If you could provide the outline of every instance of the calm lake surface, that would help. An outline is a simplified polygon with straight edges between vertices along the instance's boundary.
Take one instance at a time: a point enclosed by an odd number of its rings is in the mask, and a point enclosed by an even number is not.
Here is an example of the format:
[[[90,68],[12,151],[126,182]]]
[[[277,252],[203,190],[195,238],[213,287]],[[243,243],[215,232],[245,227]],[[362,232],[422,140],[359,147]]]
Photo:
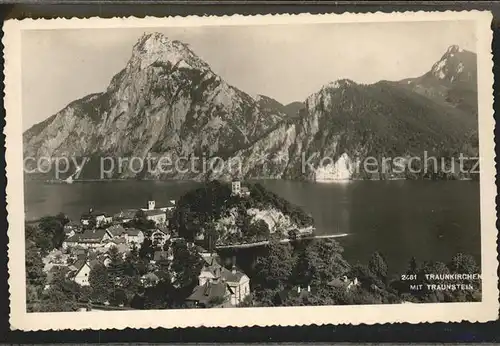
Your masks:
[[[336,239],[346,248],[344,255],[351,263],[360,262],[365,263],[374,251],[380,251],[386,256],[391,272],[402,272],[413,255],[419,260],[436,260],[447,261],[459,251],[474,255],[479,264],[480,258],[480,234],[479,183],[468,181],[356,181],[345,183],[321,183],[272,180],[261,181],[265,187],[301,207],[314,217],[318,234],[349,233],[346,237]],[[50,184],[32,181],[25,181],[25,212],[27,220],[62,212],[76,220],[91,207],[112,214],[122,209],[145,207],[148,199],[154,198],[158,207],[172,199],[177,199],[186,192],[201,185],[192,182],[130,181],[102,182],[89,182],[69,184]]]

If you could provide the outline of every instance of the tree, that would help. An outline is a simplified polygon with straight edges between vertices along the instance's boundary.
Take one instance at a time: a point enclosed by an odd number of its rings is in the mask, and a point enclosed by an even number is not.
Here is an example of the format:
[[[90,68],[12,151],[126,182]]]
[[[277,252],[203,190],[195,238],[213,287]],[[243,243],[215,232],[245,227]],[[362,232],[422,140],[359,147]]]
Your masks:
[[[385,259],[381,253],[377,252],[376,252],[374,253],[373,253],[369,261],[368,265],[368,269],[374,274],[383,282],[385,282],[387,277],[388,268]]]
[[[288,236],[291,241],[296,241],[298,237],[299,231],[297,229],[293,229],[288,232]]]
[[[371,271],[368,266],[364,265],[358,263],[352,266],[349,276],[353,277],[358,279],[360,283],[362,288],[366,290],[381,289],[384,285],[378,276]]]
[[[60,268],[55,271],[52,279],[50,283],[50,287],[43,298],[41,306],[41,311],[55,312],[74,311],[77,309],[77,302],[80,296],[80,288],[78,284],[73,281],[66,278],[66,270]]]
[[[416,274],[419,270],[419,266],[415,257],[413,255],[409,262],[407,273],[408,274]]]
[[[152,220],[148,220],[145,211],[144,211],[140,209],[136,213],[133,219],[127,223],[126,227],[136,228],[144,232],[145,232],[156,227],[155,222]]]
[[[292,247],[288,244],[283,244],[275,242],[271,242],[268,246],[268,254],[262,257],[258,257],[255,267],[256,276],[255,274],[256,283],[265,289],[281,289],[287,284],[294,266],[294,259],[292,255]]]
[[[227,300],[227,298],[222,296],[214,296],[210,298],[208,304],[209,306],[207,307],[214,307],[222,304],[226,302]]]
[[[65,214],[61,212],[56,215],[55,218],[59,220],[63,227],[70,222],[70,220]]]
[[[38,302],[42,295],[43,290],[46,283],[46,275],[43,269],[44,265],[37,248],[31,240],[26,240],[25,264],[26,286],[26,299],[29,312],[30,311],[39,311]]]
[[[42,232],[46,232],[52,234],[52,248],[60,248],[65,238],[64,226],[67,222],[67,218],[64,215],[60,214],[58,216],[52,217],[43,217],[39,225]]]
[[[41,307],[40,300],[42,290],[38,287],[28,284],[26,284],[26,304],[27,312],[34,312],[41,311]]]
[[[44,265],[35,245],[30,240],[26,244],[25,262],[26,264],[26,280],[27,284],[34,285],[35,287],[42,288],[45,286],[46,279],[46,275],[43,269]]]
[[[92,293],[91,298],[95,301],[103,303],[109,300],[109,294],[113,287],[112,283],[110,280],[107,269],[103,264],[97,263],[91,270],[89,276],[89,284],[92,289]]]
[[[41,312],[65,312],[74,311],[77,309],[76,300],[68,300],[68,296],[63,292],[59,290],[54,289],[50,289],[48,293],[46,294],[45,298],[42,302],[41,307]]]
[[[144,304],[145,308],[149,309],[153,308],[156,309],[169,308],[174,306],[175,297],[175,290],[172,286],[170,282],[166,281],[159,281],[155,286],[149,287],[145,289],[144,300]],[[185,296],[181,294],[181,298],[179,298],[179,301],[184,302]]]
[[[248,224],[247,232],[246,235],[250,237],[254,237],[259,240],[262,239],[266,239],[269,237],[270,233],[268,223],[261,219]]]
[[[126,292],[123,288],[117,288],[113,290],[113,294],[110,295],[110,304],[114,306],[122,306],[128,304],[129,300],[129,299]]]
[[[383,303],[381,296],[372,290],[360,289],[356,289],[351,292],[349,292],[349,305],[354,305],[379,304]]]
[[[481,272],[479,267],[474,259],[471,255],[467,255],[462,253],[458,253],[453,257],[448,265],[449,270],[453,273],[468,274],[477,274]]]
[[[444,263],[437,261],[428,261],[423,264],[417,276],[419,281],[421,281],[424,285],[424,290],[418,291],[417,295],[422,301],[427,302],[435,302],[452,301],[453,294],[449,291],[437,291],[430,289],[428,289],[427,284],[431,285],[435,284],[437,285],[450,283],[446,280],[442,280],[439,278],[435,279],[425,274],[429,274],[438,276],[442,275],[443,276],[449,274],[450,272],[448,268]]]
[[[145,305],[145,301],[144,290],[143,288],[139,288],[139,290],[133,297],[131,301],[130,306],[135,309],[144,309]]]
[[[480,274],[481,272],[480,268],[472,256],[461,253],[457,253],[451,260],[448,264],[448,268],[451,273],[462,274]],[[480,301],[481,297],[481,280],[472,278],[467,278],[458,280],[454,283],[461,284],[471,284],[473,288],[472,290],[463,291],[457,290],[454,294],[454,301],[460,301],[464,302],[471,301]]]
[[[147,259],[149,260],[153,259],[154,251],[153,243],[152,242],[149,238],[145,238],[142,244],[141,245],[139,252],[139,257],[143,259]]]
[[[342,257],[343,249],[334,239],[323,239],[325,240],[315,241],[303,250],[298,253],[294,276],[297,284],[307,285],[311,284],[316,285],[325,284],[348,273],[350,269],[348,262]]]
[[[118,251],[117,247],[113,246],[108,252],[109,258],[109,263],[107,269],[109,279],[113,286],[117,285],[118,283],[121,287],[124,274],[124,262],[122,258],[122,254]]]
[[[220,235],[215,226],[213,222],[210,222],[205,225],[204,229],[205,235],[205,240],[204,238],[206,248],[209,252],[213,252],[217,245],[219,241],[220,237]]]
[[[203,260],[194,247],[190,249],[185,242],[180,242],[180,241],[173,244],[173,259],[171,267],[173,274],[173,285],[177,288],[185,288],[192,289],[196,284],[203,264]]]
[[[323,285],[319,286],[317,290],[308,294],[303,297],[299,297],[294,299],[290,299],[283,305],[312,305],[316,306],[325,305],[345,305],[350,303],[349,294],[345,288],[346,287],[334,287]]]
[[[32,240],[40,250],[43,255],[49,252],[55,248],[60,248],[65,238],[64,225],[68,222],[67,218],[62,214],[55,216],[46,216],[41,218],[38,226],[26,225],[25,228],[25,233],[26,239]]]
[[[121,280],[121,287],[125,292],[127,296],[127,301],[130,301],[141,285],[141,276],[147,273],[147,264],[139,256],[138,251],[131,251],[125,258],[122,263]]]

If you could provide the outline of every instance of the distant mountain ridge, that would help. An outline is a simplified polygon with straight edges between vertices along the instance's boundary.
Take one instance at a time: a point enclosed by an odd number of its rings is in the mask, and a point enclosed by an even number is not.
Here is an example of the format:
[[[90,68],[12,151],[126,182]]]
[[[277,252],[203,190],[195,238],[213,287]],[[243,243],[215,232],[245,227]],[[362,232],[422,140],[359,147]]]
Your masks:
[[[197,180],[234,177],[251,178],[258,177],[321,180],[378,178],[353,168],[367,156],[398,155],[407,157],[429,151],[447,158],[460,151],[473,155],[477,150],[477,77],[475,55],[452,45],[426,75],[397,82],[381,82],[370,85],[361,85],[349,80],[341,80],[328,83],[304,101],[284,105],[265,95],[251,96],[226,82],[218,75],[184,43],[170,40],[160,33],[144,34],[133,47],[131,57],[124,69],[114,76],[105,92],[89,95],[73,102],[51,117],[27,130],[23,136],[23,152],[25,157],[58,156],[92,157],[92,161],[83,170],[82,177],[96,177],[99,158],[104,156],[114,158],[122,157],[155,158],[166,156],[172,159],[202,157],[213,163],[217,157],[237,160],[242,163],[242,172],[218,171],[217,167],[207,172],[200,172],[203,164],[197,160],[195,172],[187,159],[174,171],[152,172],[125,164],[116,167],[108,177],[121,178],[186,179]],[[303,155],[309,158],[316,156],[320,158],[309,160],[304,170]],[[320,164],[325,156],[330,157],[326,166]]]

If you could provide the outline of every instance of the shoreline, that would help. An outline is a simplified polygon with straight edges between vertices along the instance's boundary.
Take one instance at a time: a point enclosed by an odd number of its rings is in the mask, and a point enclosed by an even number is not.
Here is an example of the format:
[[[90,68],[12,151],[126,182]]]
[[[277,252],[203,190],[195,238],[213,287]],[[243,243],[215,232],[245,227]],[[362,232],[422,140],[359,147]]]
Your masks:
[[[35,182],[50,185],[70,185],[80,183],[102,183],[125,182],[129,182],[133,181],[138,182],[187,183],[192,183],[203,184],[203,181],[192,179],[170,179],[166,180],[162,179],[145,179],[123,178],[114,178],[112,179],[79,179],[68,182],[62,179],[60,180],[25,179],[24,183],[33,183]],[[264,178],[257,179],[252,178],[243,181],[253,182],[251,181],[277,181],[275,180],[294,182],[302,182],[322,184],[347,184],[355,182],[364,182],[368,181],[375,182],[402,181],[426,181],[431,182],[454,181],[480,181],[471,178],[453,179],[407,179],[403,178],[391,179],[354,179],[332,180],[314,180],[286,179]]]
[[[272,241],[268,240],[264,240],[266,241],[262,241],[250,243],[237,244],[229,245],[224,245],[216,246],[215,249],[220,250],[220,249],[243,248],[249,248],[263,246],[267,245]],[[323,235],[311,236],[299,237],[295,240],[307,240],[322,239],[326,239],[344,237],[350,235],[346,233],[342,233],[340,234]],[[280,239],[278,243],[288,243],[292,241],[290,238]]]

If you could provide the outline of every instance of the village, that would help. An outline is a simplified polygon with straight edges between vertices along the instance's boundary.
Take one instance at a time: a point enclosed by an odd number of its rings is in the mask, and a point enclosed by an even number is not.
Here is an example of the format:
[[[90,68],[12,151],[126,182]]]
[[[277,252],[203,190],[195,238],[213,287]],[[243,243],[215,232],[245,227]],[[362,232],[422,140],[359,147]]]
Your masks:
[[[142,208],[121,210],[113,215],[91,208],[80,216],[79,220],[66,220],[64,227],[64,239],[60,247],[55,248],[42,258],[43,270],[47,277],[44,292],[50,292],[53,279],[63,272],[66,281],[75,283],[79,291],[92,290],[93,294],[99,296],[100,288],[96,287],[95,272],[99,270],[112,273],[114,279],[102,279],[107,282],[102,289],[103,297],[99,301],[89,300],[90,304],[79,304],[79,311],[126,309],[141,309],[145,307],[134,305],[134,298],[149,290],[160,296],[167,294],[158,287],[176,287],[179,276],[184,276],[183,270],[189,271],[187,282],[182,278],[184,287],[189,287],[189,292],[174,304],[183,308],[204,308],[248,306],[254,303],[254,294],[262,294],[263,283],[271,279],[261,272],[252,272],[250,276],[237,265],[235,255],[228,263],[228,259],[222,260],[216,250],[227,249],[228,245],[219,245],[203,242],[204,237],[189,240],[179,235],[172,223],[177,204],[177,200],[169,200],[164,205],[158,206],[153,198],[149,198]],[[270,298],[273,304],[280,305],[290,299],[302,299],[324,288],[322,284],[313,284],[310,278],[278,290]],[[140,261],[142,268],[138,278],[139,285],[130,291],[130,287],[115,273],[117,257],[122,264],[132,259],[133,266],[137,266]],[[360,285],[357,278],[343,275],[331,276],[328,282],[323,283],[328,287],[336,287],[346,292]],[[246,202],[251,194],[249,188],[234,180],[229,186],[231,196]],[[119,302],[109,299],[110,284],[112,293],[122,288],[135,295]],[[269,244],[270,240],[257,242],[236,243],[231,246],[235,249]],[[300,239],[310,241],[317,238],[327,241],[335,235],[312,236],[306,231]],[[275,244],[285,244],[299,238],[274,239]],[[187,251],[179,253],[174,250],[180,246]],[[258,291],[252,292],[251,276],[255,282],[253,284]],[[330,243],[320,242],[326,245],[336,247]],[[91,280],[93,271],[94,281]]]
[[[182,200],[170,200],[158,207],[154,198],[149,198],[142,208],[121,210],[113,215],[92,209],[82,214],[78,220],[65,220],[63,228],[63,241],[42,256],[41,268],[46,276],[43,288],[45,295],[60,294],[61,288],[69,298],[75,292],[78,297],[68,309],[81,311],[165,308],[221,308],[259,306],[282,306],[308,304],[359,304],[364,302],[377,303],[384,301],[411,303],[418,302],[418,298],[408,295],[404,288],[408,285],[394,280],[391,284],[401,284],[401,291],[390,286],[385,258],[377,252],[372,255],[367,266],[359,263],[353,266],[342,258],[342,249],[332,238],[345,235],[305,235],[297,238],[274,238],[255,242],[249,237],[246,243],[226,245],[210,241],[212,237],[189,238],[178,233],[175,214],[186,202],[183,195]],[[238,180],[228,185],[211,184],[215,192],[222,186],[236,203],[248,203],[250,198],[257,198],[259,188],[242,186]],[[266,250],[260,253],[254,265],[237,263],[233,249],[256,248],[261,246]],[[198,204],[200,194],[207,186],[190,195]],[[48,309],[61,309],[60,301],[55,298],[57,302],[51,306],[49,301]],[[232,247],[231,256],[223,253]],[[249,233],[252,226],[244,230]]]
[[[45,290],[50,289],[50,279],[56,270],[65,269],[66,277],[83,287],[90,285],[89,278],[91,270],[97,263],[108,267],[111,261],[110,256],[111,251],[119,253],[123,259],[133,250],[137,251],[147,239],[156,249],[150,259],[150,271],[141,277],[141,283],[145,288],[153,286],[158,283],[162,275],[157,265],[159,261],[166,260],[171,262],[174,258],[174,253],[170,245],[178,241],[186,241],[176,235],[169,226],[169,221],[176,204],[176,200],[171,200],[163,206],[157,206],[155,200],[149,199],[145,208],[123,210],[113,215],[100,211],[92,209],[82,214],[79,220],[70,220],[64,227],[65,238],[60,249],[55,249],[43,258],[44,270],[48,278]],[[236,306],[250,295],[250,280],[248,276],[233,264],[232,269],[228,269],[221,264],[217,254],[191,242],[187,242],[187,247],[196,247],[196,253],[200,255],[203,261],[203,266],[198,275],[198,284],[186,301],[186,305],[192,307],[219,307]],[[139,217],[143,218],[154,227],[146,230],[130,227],[130,223]],[[248,195],[248,189],[241,187],[240,182],[232,182],[232,193],[243,197]],[[108,301],[103,305],[109,305]]]

